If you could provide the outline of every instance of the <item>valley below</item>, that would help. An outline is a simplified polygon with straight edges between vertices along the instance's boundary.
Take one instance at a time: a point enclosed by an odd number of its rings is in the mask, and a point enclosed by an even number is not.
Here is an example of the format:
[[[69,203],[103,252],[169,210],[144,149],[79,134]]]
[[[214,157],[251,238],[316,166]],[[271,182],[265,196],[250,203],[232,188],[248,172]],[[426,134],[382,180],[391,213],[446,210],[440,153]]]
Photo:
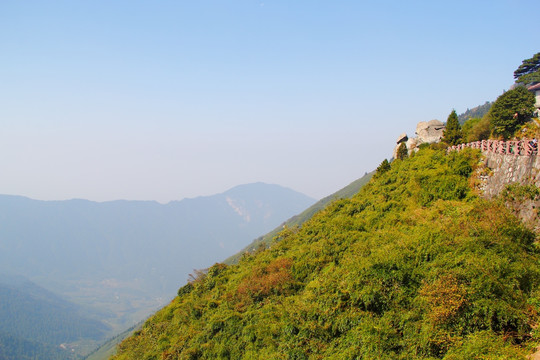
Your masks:
[[[103,341],[135,325],[172,300],[178,288],[185,284],[190,273],[210,266],[237,252],[258,236],[271,230],[287,219],[311,205],[315,200],[296,192],[276,185],[258,183],[239,186],[219,195],[184,200],[163,205],[153,202],[135,202],[123,201],[99,203],[82,200],[60,201],[37,201],[22,197],[0,195],[0,226],[2,238],[0,245],[0,273],[20,276],[23,282],[33,283],[42,292],[57,297],[102,328],[99,334],[46,342],[47,346],[58,347],[78,355],[87,354]],[[13,310],[13,321],[28,309],[24,307]],[[7,328],[9,321],[0,318]]]

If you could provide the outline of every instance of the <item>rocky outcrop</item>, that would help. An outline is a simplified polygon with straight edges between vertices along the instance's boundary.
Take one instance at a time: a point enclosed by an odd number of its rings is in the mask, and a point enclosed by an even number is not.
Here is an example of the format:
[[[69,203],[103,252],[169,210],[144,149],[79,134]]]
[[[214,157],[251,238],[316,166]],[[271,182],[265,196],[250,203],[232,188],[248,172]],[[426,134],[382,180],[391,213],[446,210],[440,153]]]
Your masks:
[[[416,129],[416,134],[418,138],[418,143],[433,143],[438,142],[442,139],[445,128],[445,124],[438,120],[433,120],[426,122],[418,122]]]
[[[408,139],[408,137],[406,133],[402,133],[398,138],[396,142],[397,144],[401,144],[402,142],[406,142]]]
[[[396,159],[397,151],[401,143],[405,142],[408,150],[409,154],[417,148],[420,144],[425,143],[432,143],[439,142],[443,136],[445,128],[445,124],[438,120],[433,120],[425,122],[418,122],[415,133],[417,136],[413,138],[409,138],[406,133],[402,133],[397,139],[396,144],[393,151],[393,158]]]

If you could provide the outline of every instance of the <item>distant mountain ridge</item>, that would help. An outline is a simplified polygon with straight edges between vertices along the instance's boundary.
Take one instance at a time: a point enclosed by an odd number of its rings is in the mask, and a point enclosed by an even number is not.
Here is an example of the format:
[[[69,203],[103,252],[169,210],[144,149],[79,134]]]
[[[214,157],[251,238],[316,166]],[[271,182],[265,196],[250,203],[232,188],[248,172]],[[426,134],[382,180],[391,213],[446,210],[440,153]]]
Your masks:
[[[206,267],[237,252],[254,238],[269,231],[286,219],[311,205],[315,200],[292,190],[276,185],[257,183],[238,186],[220,194],[161,204],[149,201],[115,201],[100,203],[84,200],[52,201],[39,201],[19,196],[0,195],[0,271],[20,274],[77,302],[90,305],[109,312],[110,319],[118,330],[129,326],[172,297],[194,268]]]
[[[493,103],[493,102],[486,101],[484,104],[475,107],[471,109],[467,109],[463,114],[458,115],[458,119],[459,123],[463,125],[466,121],[472,118],[482,118],[490,109]]]

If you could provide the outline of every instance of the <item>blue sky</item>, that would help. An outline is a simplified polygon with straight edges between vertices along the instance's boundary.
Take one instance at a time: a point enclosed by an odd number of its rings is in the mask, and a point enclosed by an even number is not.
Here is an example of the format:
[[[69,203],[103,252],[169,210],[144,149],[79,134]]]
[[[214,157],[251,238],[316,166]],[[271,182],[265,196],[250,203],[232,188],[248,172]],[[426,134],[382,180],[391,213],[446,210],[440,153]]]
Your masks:
[[[168,201],[222,192],[236,185],[258,181],[286,186],[316,198],[326,196],[374,169],[385,158],[390,158],[396,137],[403,132],[413,135],[417,121],[444,120],[454,107],[458,113],[497,97],[513,83],[513,71],[526,59],[540,51],[534,16],[540,12],[539,1],[275,1],[269,0],[125,1],[0,1],[0,193],[50,200],[81,198],[99,201],[120,199]]]

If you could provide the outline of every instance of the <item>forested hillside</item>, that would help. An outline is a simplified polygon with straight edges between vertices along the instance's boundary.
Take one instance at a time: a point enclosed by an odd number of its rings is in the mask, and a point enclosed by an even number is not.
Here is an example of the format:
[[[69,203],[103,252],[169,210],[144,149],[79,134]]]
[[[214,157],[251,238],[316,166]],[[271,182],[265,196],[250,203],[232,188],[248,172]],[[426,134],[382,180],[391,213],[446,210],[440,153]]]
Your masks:
[[[469,150],[458,153],[424,148],[410,158],[394,161],[390,167],[381,167],[370,183],[351,199],[337,200],[299,228],[287,228],[270,248],[242,258],[238,265],[217,264],[180,289],[177,298],[148,321],[141,330],[121,344],[115,359],[389,359],[524,359],[538,339],[534,330],[538,322],[540,269],[540,258],[535,235],[521,224],[502,204],[481,199],[471,189],[480,152]]]
[[[482,105],[477,106],[471,109],[468,109],[463,113],[457,116],[460,124],[464,124],[467,120],[474,118],[481,118],[488,113],[490,109],[493,104],[492,102],[486,101],[487,102]]]
[[[71,353],[56,346],[49,345],[16,337],[0,331],[0,359],[5,360],[33,360],[37,359],[56,360],[70,360],[75,358]]]
[[[111,330],[109,326],[95,319],[97,315],[78,305],[69,302],[21,277],[0,275],[0,359],[6,360],[33,359],[70,359],[79,353],[81,346],[94,346],[105,338],[106,334]],[[64,350],[59,346],[64,343]]]

